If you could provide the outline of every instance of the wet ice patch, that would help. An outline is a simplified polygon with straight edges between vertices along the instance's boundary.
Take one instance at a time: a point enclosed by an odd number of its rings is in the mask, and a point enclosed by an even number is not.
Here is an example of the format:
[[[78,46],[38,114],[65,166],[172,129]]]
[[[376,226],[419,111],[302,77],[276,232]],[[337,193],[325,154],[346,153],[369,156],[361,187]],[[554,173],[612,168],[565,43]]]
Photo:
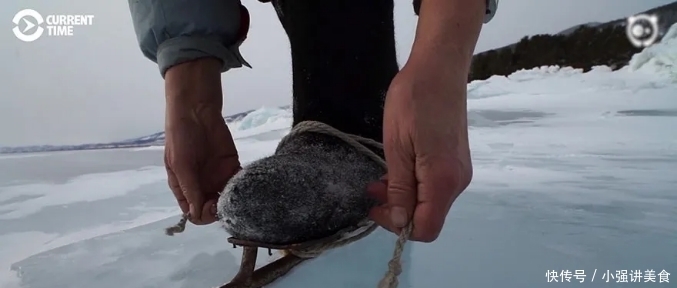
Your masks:
[[[34,251],[30,256],[12,265],[11,270],[20,276],[22,287],[91,287],[104,288],[127,287],[153,287],[176,288],[214,287],[220,285],[235,274],[239,263],[238,250],[231,249],[225,239],[223,231],[209,227],[198,230],[190,227],[190,233],[186,232],[179,237],[168,237],[161,233],[163,227],[171,225],[176,219],[155,220],[123,229],[110,230],[106,233],[57,246],[45,251]],[[65,283],[60,286],[54,283]]]
[[[525,110],[521,111],[495,110],[472,110],[468,112],[468,118],[469,126],[474,127],[493,127],[517,124],[530,124],[535,122],[542,118],[552,114],[542,112]]]
[[[80,202],[90,202],[122,196],[142,185],[154,183],[166,179],[166,173],[164,169],[152,168],[145,168],[138,170],[84,175],[74,178],[63,184],[33,184],[5,187],[0,187],[0,202],[4,202],[0,207],[0,220],[20,218],[37,212],[46,207],[64,205]],[[31,198],[20,202],[9,202],[7,201],[19,196]],[[153,171],[141,177],[135,177],[138,172],[144,170]]]
[[[627,110],[617,111],[617,114],[621,116],[634,116],[657,117],[677,117],[677,109],[646,109],[644,110]]]

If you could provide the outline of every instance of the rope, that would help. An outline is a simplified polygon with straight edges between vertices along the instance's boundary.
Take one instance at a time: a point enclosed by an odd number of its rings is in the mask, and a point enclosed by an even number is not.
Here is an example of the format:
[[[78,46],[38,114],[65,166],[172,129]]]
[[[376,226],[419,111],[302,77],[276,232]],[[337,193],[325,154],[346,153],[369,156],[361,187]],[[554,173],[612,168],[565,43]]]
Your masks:
[[[321,122],[313,121],[304,121],[293,127],[289,134],[282,138],[278,145],[278,149],[284,145],[293,137],[302,133],[311,132],[319,133],[337,137],[342,140],[380,165],[385,169],[387,168],[385,160],[368,148],[370,146],[382,150],[384,145],[374,140],[356,135],[348,134]],[[371,234],[378,226],[372,221],[367,218],[361,221],[357,226],[344,229],[335,234],[341,236],[338,240],[329,242],[321,242],[302,249],[291,249],[289,252],[300,258],[314,258],[328,250],[344,246],[357,241]],[[401,259],[405,244],[408,240],[413,229],[413,224],[411,221],[401,232],[398,236],[392,258],[388,263],[388,270],[379,283],[377,288],[394,288],[398,287],[398,276],[402,273]],[[181,221],[175,225],[166,229],[166,234],[170,236],[174,234],[183,232],[189,215],[183,215]]]
[[[181,233],[185,231],[186,224],[189,218],[189,213],[188,215],[187,213],[182,215],[182,217],[178,223],[172,226],[165,229],[165,234],[169,236],[173,236],[175,234]]]

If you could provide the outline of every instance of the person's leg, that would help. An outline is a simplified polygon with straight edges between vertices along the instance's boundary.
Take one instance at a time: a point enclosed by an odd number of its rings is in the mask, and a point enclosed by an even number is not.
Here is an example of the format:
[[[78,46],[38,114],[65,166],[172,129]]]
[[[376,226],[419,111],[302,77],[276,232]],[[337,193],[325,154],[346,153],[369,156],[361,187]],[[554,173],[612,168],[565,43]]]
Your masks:
[[[322,122],[344,132],[382,141],[383,106],[385,95],[392,79],[398,71],[395,50],[393,14],[393,0],[348,1],[274,0],[273,3],[291,42],[293,73],[293,125],[309,120]],[[336,137],[312,132],[301,132],[291,136],[279,145],[274,155],[256,161],[244,167],[229,183],[219,201],[219,214],[225,229],[237,238],[264,243],[297,243],[329,236],[364,219],[375,202],[365,194],[366,185],[382,176],[386,171],[380,164]]]
[[[293,73],[293,124],[308,120],[319,121],[330,125],[344,132],[382,141],[382,126],[384,98],[391,81],[399,70],[396,57],[393,16],[394,0],[343,1],[290,0],[274,0],[273,4],[276,8],[282,24],[288,35],[291,45]]]

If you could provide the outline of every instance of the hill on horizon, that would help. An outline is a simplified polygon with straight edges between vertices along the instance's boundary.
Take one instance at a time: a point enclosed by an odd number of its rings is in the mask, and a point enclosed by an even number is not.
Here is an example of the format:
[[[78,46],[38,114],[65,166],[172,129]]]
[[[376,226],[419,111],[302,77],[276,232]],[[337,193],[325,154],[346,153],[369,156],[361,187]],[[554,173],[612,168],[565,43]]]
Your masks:
[[[569,67],[581,69],[588,71],[595,66],[607,66],[614,70],[619,69],[627,65],[633,55],[643,50],[632,45],[627,36],[627,18],[622,18],[602,23],[596,22],[585,23],[571,27],[554,34],[541,34],[523,37],[520,41],[506,46],[478,53],[473,56],[471,70],[468,76],[468,82],[476,80],[484,80],[495,75],[507,76],[516,71],[544,66],[556,65],[562,67]],[[673,24],[677,22],[677,2],[670,3],[634,14],[641,14],[656,15],[658,19],[658,43]]]

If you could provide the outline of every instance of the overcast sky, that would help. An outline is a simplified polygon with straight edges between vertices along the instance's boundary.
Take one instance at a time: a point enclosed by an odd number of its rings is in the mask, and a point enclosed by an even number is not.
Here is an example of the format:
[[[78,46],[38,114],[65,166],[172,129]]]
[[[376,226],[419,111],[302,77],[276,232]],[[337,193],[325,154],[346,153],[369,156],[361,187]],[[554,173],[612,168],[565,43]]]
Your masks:
[[[136,41],[126,1],[54,0],[5,0],[0,8],[0,18],[5,23],[0,30],[0,84],[2,88],[0,99],[0,146],[44,144],[71,144],[120,140],[150,134],[163,129],[164,113],[163,83],[155,64],[143,58]],[[291,71],[288,41],[271,7],[254,0],[243,0],[252,15],[252,24],[248,38],[242,48],[242,53],[255,69],[236,69],[223,75],[225,96],[224,115],[264,106],[289,104],[291,99]],[[484,26],[477,48],[478,52],[512,43],[527,35],[558,32],[576,24],[596,21],[600,22],[621,18],[674,0],[501,0],[497,15],[492,22]],[[11,21],[15,13],[24,8],[33,8],[43,15],[60,14],[91,14],[95,16],[92,26],[76,27],[72,37],[43,37],[35,42],[27,43],[17,40],[11,31],[14,25]],[[396,27],[400,64],[406,59],[411,45],[416,21],[411,8],[411,0],[396,0]]]

